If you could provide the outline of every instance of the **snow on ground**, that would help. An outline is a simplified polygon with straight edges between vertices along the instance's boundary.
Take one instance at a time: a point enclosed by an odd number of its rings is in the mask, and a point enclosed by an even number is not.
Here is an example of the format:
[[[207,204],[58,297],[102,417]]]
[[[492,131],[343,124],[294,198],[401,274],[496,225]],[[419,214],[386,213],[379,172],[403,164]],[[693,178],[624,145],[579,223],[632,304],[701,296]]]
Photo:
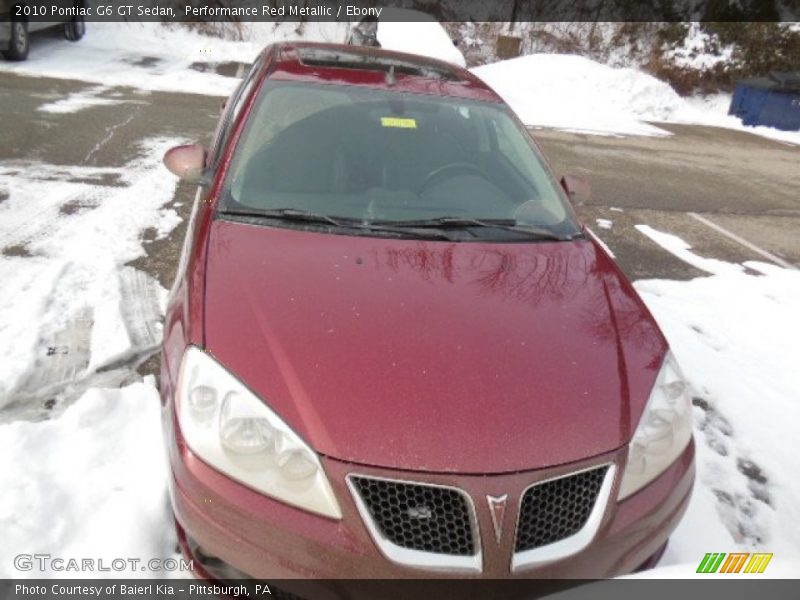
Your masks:
[[[0,70],[19,74],[81,80],[108,86],[131,86],[142,90],[179,91],[227,97],[238,84],[237,65],[250,63],[268,43],[297,39],[338,43],[346,39],[349,23],[307,22],[300,30],[297,23],[239,23],[238,40],[205,35],[181,26],[152,23],[92,23],[80,43],[66,43],[56,32],[34,37],[29,60],[20,63],[0,61]],[[800,145],[800,132],[786,132],[766,127],[744,127],[739,119],[727,114],[730,94],[682,99],[668,84],[633,68],[614,68],[577,55],[532,54],[472,69],[507,101],[527,125],[603,135],[671,135],[657,126],[658,122],[696,124],[736,129],[787,143]],[[463,65],[464,57],[452,43],[440,24],[433,22],[386,22],[379,24],[378,37],[385,48],[431,56]],[[46,106],[42,110],[69,111],[91,104],[108,103],[115,101],[99,89]]]
[[[124,101],[111,97],[105,97],[100,95],[109,92],[109,88],[102,86],[96,86],[96,87],[76,93],[74,93],[69,96],[42,105],[37,109],[44,112],[59,114],[72,113],[88,108],[96,106],[106,106],[120,104]]]
[[[800,378],[796,377],[800,356],[796,338],[800,325],[797,301],[800,296],[800,272],[758,262],[747,262],[743,266],[697,256],[681,238],[641,225],[636,228],[666,250],[713,275],[688,281],[644,280],[634,284],[657,320],[694,391],[698,478],[687,514],[672,537],[661,565],[685,564],[690,574],[707,551],[769,551],[782,560],[794,560],[792,576],[800,576],[800,528],[793,526],[800,521],[800,457],[794,443],[800,433]]]
[[[174,542],[167,504],[157,395],[152,378],[131,384],[131,362],[158,343],[165,290],[149,276],[125,264],[143,254],[142,231],[150,228],[163,237],[179,222],[176,214],[165,206],[172,198],[176,183],[159,162],[165,149],[182,140],[156,138],[143,142],[139,156],[121,168],[49,165],[30,161],[0,161],[0,245],[0,276],[5,288],[0,300],[0,404],[5,414],[17,404],[53,391],[54,409],[0,424],[0,448],[5,466],[0,472],[0,525],[6,549],[0,551],[0,576],[12,576],[9,551],[75,556],[160,558],[173,555]],[[800,455],[793,449],[800,425],[800,383],[797,379],[800,281],[799,272],[754,262],[738,265],[699,256],[681,239],[642,224],[638,230],[667,251],[711,274],[691,281],[639,281],[635,285],[658,320],[695,391],[699,478],[691,504],[663,559],[667,574],[692,575],[701,557],[708,551],[759,550],[776,553],[776,561],[800,558],[800,508]],[[73,45],[53,38],[36,39],[28,63],[0,63],[0,70],[97,82],[97,87],[45,105],[41,109],[65,113],[116,100],[110,87],[127,84],[144,90],[176,90],[226,96],[238,80],[194,63],[249,62],[261,47],[278,36],[293,37],[295,25],[252,29],[241,43],[151,24],[91,24],[85,40]],[[644,120],[674,122],[686,119],[751,131],[716,111],[725,106],[725,96],[694,102],[678,98],[667,85],[632,69],[612,69],[580,57],[535,55],[477,69],[529,123],[612,134],[667,134]],[[333,41],[340,33],[329,25],[308,23],[305,37]],[[790,142],[796,134],[773,134]]]
[[[0,453],[5,459],[0,473],[0,527],[4,542],[0,548],[0,577],[41,576],[38,569],[27,573],[14,570],[13,558],[19,554],[50,554],[55,558],[90,558],[103,561],[107,568],[114,559],[140,558],[143,562],[174,557],[176,540],[170,521],[170,512],[166,486],[166,471],[160,421],[160,403],[153,378],[119,389],[90,389],[58,418],[42,422],[21,421],[0,426]],[[140,567],[122,572],[112,571],[108,573],[48,572],[52,576],[155,576],[159,571],[142,571]]]
[[[0,205],[0,275],[5,293],[0,297],[0,408],[39,393],[49,384],[55,385],[89,376],[102,367],[147,350],[160,341],[158,321],[166,293],[152,278],[123,264],[144,255],[141,232],[150,227],[163,236],[178,224],[179,218],[173,209],[164,207],[173,197],[177,180],[160,163],[165,150],[183,140],[158,138],[141,142],[141,155],[120,168],[49,165],[30,161],[0,161],[0,190],[8,196]]]
[[[160,164],[164,150],[184,140],[157,138],[141,141],[138,156],[120,168],[51,165],[30,161],[0,161],[0,191],[5,198],[0,204],[0,275],[4,292],[0,297],[0,450],[3,460],[0,478],[0,527],[4,543],[0,553],[0,577],[26,576],[12,567],[15,554],[49,553],[55,557],[104,559],[107,567],[113,558],[174,559],[175,541],[166,492],[166,469],[160,423],[160,404],[153,377],[127,385],[141,378],[133,371],[137,361],[152,352],[159,344],[166,291],[151,276],[124,264],[143,255],[143,230],[150,229],[162,237],[177,225],[179,218],[173,209],[163,207],[173,198],[177,180]],[[123,573],[132,576],[161,574],[140,567]],[[81,573],[49,572],[43,575],[78,577]],[[38,569],[26,575],[40,576]]]
[[[471,70],[497,91],[528,126],[547,127],[600,135],[670,135],[657,123],[685,123],[728,128],[751,133],[786,143],[800,145],[800,132],[789,132],[767,127],[745,127],[738,118],[727,115],[731,95],[725,94],[683,99],[666,83],[634,68],[614,68],[577,55],[533,54],[474,68]]]
[[[683,99],[686,107],[674,115],[673,122],[680,123],[706,125],[736,130],[753,134],[780,142],[792,145],[800,145],[800,131],[787,131],[765,126],[744,126],[739,118],[727,114],[731,102],[732,94],[720,93],[706,96],[696,96]]]
[[[31,52],[27,61],[17,63],[5,61],[0,62],[0,71],[8,71],[23,75],[42,76],[88,81],[110,86],[128,86],[148,90],[188,92],[228,97],[240,80],[219,74],[213,67],[233,63],[250,63],[266,45],[273,42],[300,38],[313,41],[337,42],[345,39],[347,24],[310,22],[305,24],[301,36],[296,31],[298,23],[240,23],[243,42],[204,35],[177,25],[168,26],[157,23],[89,23],[84,39],[76,43],[65,42],[56,32],[40,36],[32,36]]]
[[[603,229],[611,229],[613,225],[613,221],[608,219],[596,218],[596,222],[598,226],[599,227]]]
[[[797,577],[800,573],[800,530],[789,525],[800,520],[800,457],[793,448],[800,422],[800,383],[794,373],[799,357],[794,334],[800,329],[796,300],[800,295],[800,272],[754,262],[724,268],[696,255],[679,238],[648,228],[638,228],[666,250],[694,264],[707,266],[715,274],[690,281],[645,280],[634,284],[663,329],[694,391],[698,479],[687,514],[673,535],[659,569],[647,575],[661,577],[692,577],[701,557],[708,551],[762,551],[776,553],[767,576]],[[118,390],[91,389],[56,418],[40,423],[24,421],[0,425],[0,449],[8,467],[0,472],[0,530],[4,531],[6,550],[0,550],[0,576],[21,575],[10,570],[12,552],[49,553],[60,556],[121,557],[163,558],[173,556],[174,542],[166,496],[166,472],[160,435],[158,398],[151,378]]]
[[[741,265],[715,259],[707,258],[698,255],[691,251],[691,246],[679,237],[656,230],[647,225],[635,225],[636,229],[657,244],[685,262],[703,271],[713,274],[726,274],[740,273],[744,270]]]
[[[89,23],[84,39],[76,43],[67,43],[56,30],[43,35],[33,35],[29,60],[22,62],[0,61],[0,70],[31,76],[43,76],[92,82],[108,86],[129,86],[145,90],[186,92],[227,97],[239,82],[238,78],[220,74],[217,67],[240,63],[251,63],[262,49],[272,42],[297,40],[342,43],[346,40],[349,22],[306,22],[299,30],[299,23],[239,23],[238,40],[205,35],[178,25],[164,25],[157,23]],[[398,22],[381,23],[378,36],[385,48],[426,55],[464,65],[463,55],[453,45],[441,25],[432,20],[418,23]],[[44,110],[69,110],[78,102],[104,102],[95,93],[89,98],[76,99],[66,106],[56,105]]]

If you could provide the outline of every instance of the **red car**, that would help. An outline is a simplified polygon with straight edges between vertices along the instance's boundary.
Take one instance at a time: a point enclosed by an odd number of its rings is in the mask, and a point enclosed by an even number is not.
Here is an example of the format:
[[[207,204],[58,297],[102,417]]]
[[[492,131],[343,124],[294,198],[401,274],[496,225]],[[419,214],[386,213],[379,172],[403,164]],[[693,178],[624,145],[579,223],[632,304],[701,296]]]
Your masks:
[[[227,104],[211,149],[182,145],[164,156],[169,169],[199,187],[181,264],[168,307],[162,353],[161,389],[171,470],[171,495],[181,545],[201,576],[217,579],[455,577],[488,578],[607,577],[653,565],[687,506],[695,476],[689,392],[659,327],[619,268],[576,217],[569,200],[583,191],[573,178],[556,179],[524,127],[494,91],[465,69],[421,57],[362,47],[293,43],[270,46],[262,53]]]

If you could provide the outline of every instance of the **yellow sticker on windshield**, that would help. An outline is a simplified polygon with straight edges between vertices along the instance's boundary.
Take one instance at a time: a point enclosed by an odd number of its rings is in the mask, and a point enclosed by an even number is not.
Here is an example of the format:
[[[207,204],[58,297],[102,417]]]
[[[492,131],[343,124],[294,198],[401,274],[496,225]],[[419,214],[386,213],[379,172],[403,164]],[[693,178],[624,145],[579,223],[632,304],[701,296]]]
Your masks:
[[[407,118],[385,117],[381,117],[381,123],[383,127],[408,128],[417,128],[417,124],[415,118]]]

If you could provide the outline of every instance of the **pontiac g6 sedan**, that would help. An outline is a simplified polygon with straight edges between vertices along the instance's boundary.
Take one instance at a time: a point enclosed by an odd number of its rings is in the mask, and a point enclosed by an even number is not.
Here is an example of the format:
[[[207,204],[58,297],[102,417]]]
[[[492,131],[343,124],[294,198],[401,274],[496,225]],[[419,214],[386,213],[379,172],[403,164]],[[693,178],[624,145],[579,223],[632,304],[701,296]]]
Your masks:
[[[467,70],[434,60],[370,48],[298,43],[268,46],[226,105],[211,149],[192,144],[172,149],[164,158],[169,169],[199,188],[165,323],[161,383],[171,475],[171,496],[180,543],[200,575],[207,578],[606,577],[647,567],[657,561],[688,502],[695,476],[688,388],[661,332],[639,297],[602,246],[578,220],[570,204],[589,191],[577,178],[556,179],[524,127],[498,95]]]

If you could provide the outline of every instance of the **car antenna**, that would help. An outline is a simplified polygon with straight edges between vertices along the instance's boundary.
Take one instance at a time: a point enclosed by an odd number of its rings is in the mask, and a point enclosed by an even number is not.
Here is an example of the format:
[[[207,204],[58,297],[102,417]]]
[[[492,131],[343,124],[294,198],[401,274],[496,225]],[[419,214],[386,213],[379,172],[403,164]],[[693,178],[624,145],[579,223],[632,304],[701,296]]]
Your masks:
[[[387,86],[391,86],[395,85],[396,81],[394,70],[394,65],[390,65],[387,73],[385,79]]]

